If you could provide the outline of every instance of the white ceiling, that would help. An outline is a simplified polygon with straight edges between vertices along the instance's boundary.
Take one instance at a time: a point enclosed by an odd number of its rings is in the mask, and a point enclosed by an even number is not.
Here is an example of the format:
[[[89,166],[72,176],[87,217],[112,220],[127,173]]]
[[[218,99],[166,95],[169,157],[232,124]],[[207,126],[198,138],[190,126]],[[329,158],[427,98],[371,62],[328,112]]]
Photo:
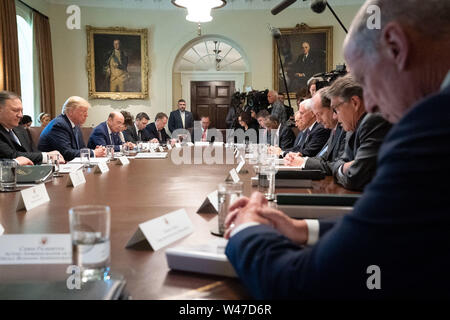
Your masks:
[[[53,4],[70,5],[75,5],[91,7],[112,8],[119,8],[165,10],[181,10],[173,5],[170,0],[45,0],[48,2]],[[227,5],[220,10],[269,10],[283,1],[281,0],[227,0]],[[334,6],[351,5],[362,5],[366,0],[329,0],[330,5]],[[288,8],[304,8],[309,6],[310,1],[296,0],[298,1]]]

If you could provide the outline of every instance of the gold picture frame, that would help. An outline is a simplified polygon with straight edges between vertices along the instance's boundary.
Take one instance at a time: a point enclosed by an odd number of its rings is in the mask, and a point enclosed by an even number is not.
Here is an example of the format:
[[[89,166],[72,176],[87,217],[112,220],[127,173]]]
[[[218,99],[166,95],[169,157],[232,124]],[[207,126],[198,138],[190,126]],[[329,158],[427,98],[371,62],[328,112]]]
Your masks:
[[[148,29],[129,29],[121,27],[100,28],[89,26],[86,27],[87,37],[87,68],[89,87],[89,99],[110,99],[115,100],[138,99],[147,99],[149,96],[149,69],[148,46]]]
[[[278,41],[289,91],[289,99],[295,99],[297,94],[302,88],[306,87],[307,80],[314,74],[332,71],[333,67],[333,26],[313,27],[309,27],[306,23],[298,24],[293,28],[280,28],[281,37]],[[282,74],[277,45],[277,40],[273,39],[273,85],[275,90],[287,97],[286,91]],[[308,42],[310,49],[309,53],[303,61],[304,53],[303,48],[304,42]]]

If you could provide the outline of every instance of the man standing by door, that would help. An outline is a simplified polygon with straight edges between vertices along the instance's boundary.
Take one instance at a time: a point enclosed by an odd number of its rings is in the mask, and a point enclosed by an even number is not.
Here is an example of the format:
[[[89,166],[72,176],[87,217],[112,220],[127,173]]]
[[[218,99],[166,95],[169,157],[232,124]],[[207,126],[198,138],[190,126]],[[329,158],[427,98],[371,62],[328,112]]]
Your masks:
[[[169,129],[171,133],[178,129],[189,129],[194,127],[194,121],[192,113],[188,111],[186,111],[186,101],[182,99],[181,98],[178,102],[178,110],[172,111],[170,114],[168,123]]]

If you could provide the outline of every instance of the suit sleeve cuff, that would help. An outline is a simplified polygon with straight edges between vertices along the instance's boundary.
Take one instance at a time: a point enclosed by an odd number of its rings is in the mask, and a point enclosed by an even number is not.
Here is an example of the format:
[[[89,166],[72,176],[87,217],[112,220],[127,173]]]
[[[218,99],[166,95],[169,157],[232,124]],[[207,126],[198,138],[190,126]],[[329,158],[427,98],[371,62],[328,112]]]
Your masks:
[[[306,219],[304,220],[307,225],[308,231],[308,235],[307,244],[308,246],[312,246],[316,244],[317,243],[319,239],[320,225],[318,220],[314,220]]]
[[[233,230],[230,235],[230,237],[232,237],[243,230],[249,227],[255,226],[260,224],[256,222],[247,222],[249,223],[244,223],[233,229]]]
[[[306,163],[309,157],[304,157],[303,160],[304,160],[302,165],[299,167],[302,169],[304,169],[306,165]]]

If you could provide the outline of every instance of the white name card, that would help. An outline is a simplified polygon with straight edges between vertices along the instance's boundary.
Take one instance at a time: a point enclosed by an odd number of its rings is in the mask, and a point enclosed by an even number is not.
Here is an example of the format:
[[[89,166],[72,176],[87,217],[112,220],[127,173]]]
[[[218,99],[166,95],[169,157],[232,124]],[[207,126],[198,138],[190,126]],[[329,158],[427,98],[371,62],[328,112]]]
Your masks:
[[[200,207],[197,211],[197,213],[218,213],[219,204],[218,203],[218,192],[216,189],[215,191],[207,195],[207,197]]]
[[[180,143],[176,143],[175,146],[177,148],[181,148],[181,144]]]
[[[172,147],[170,143],[168,144],[167,145],[168,150],[172,150]]]
[[[144,241],[148,241],[153,250],[155,251],[172,243],[192,233],[193,231],[193,226],[184,208],[182,209],[148,221],[139,225],[139,227],[127,244],[126,249]]]
[[[4,229],[2,225],[0,223],[0,236],[3,235],[4,231]]]
[[[37,207],[50,201],[45,185],[46,184],[41,184],[27,189],[21,190],[20,194],[20,198],[19,202],[17,206],[17,211],[20,211],[24,209],[27,211],[31,210]]]
[[[164,152],[164,148],[162,146],[158,146],[160,147],[158,148],[160,152]]]
[[[223,142],[214,142],[213,145],[214,146],[222,147],[224,144]]]
[[[119,165],[128,165],[130,163],[128,158],[125,156],[121,156],[123,157],[119,157],[117,163]]]
[[[241,161],[238,165],[236,169],[236,172],[239,174],[245,164],[245,160],[242,160],[242,157],[241,160]]]
[[[191,147],[194,146],[194,143],[190,142],[187,142],[187,146]]]
[[[230,175],[233,180],[234,183],[236,183],[240,181],[240,179],[236,170],[236,169],[233,168],[230,172]]]
[[[21,234],[19,235],[4,235],[0,237],[0,265],[46,264],[72,264],[72,251],[71,234]]]
[[[97,167],[96,165],[95,173],[99,173],[103,174],[104,173],[109,172],[109,168],[107,164],[104,162],[100,162],[102,163],[98,163]]]
[[[86,183],[86,180],[84,174],[82,170],[80,170],[73,172],[69,173],[69,177],[67,185],[69,187],[78,187],[78,186]]]
[[[198,147],[209,146],[209,142],[197,141],[196,143],[195,141],[195,146]]]
[[[71,163],[67,164],[60,165],[60,171],[58,171],[62,174],[68,174],[68,173],[76,171],[82,168],[84,166],[81,164],[69,164]]]

